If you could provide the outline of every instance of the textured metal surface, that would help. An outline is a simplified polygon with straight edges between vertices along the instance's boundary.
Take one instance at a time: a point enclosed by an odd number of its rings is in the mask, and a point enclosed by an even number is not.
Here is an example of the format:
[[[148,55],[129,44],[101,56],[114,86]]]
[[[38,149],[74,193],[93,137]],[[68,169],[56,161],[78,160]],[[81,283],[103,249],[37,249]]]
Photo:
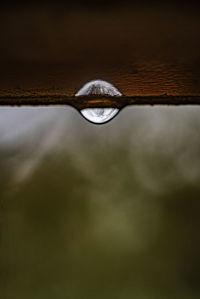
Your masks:
[[[157,96],[160,100],[164,94],[175,96],[184,96],[184,101],[187,97],[200,96],[200,37],[199,33],[200,21],[198,11],[191,5],[190,10],[186,7],[177,5],[150,5],[146,4],[107,10],[103,12],[96,10],[78,10],[58,9],[54,11],[48,7],[36,6],[30,9],[26,7],[22,10],[9,10],[0,12],[0,24],[4,31],[1,36],[0,57],[1,72],[0,77],[0,90],[1,104],[6,98],[15,101],[18,97],[21,102],[35,104],[52,103],[56,101],[60,103],[67,99],[68,103],[81,86],[90,80],[99,79],[105,80],[115,85],[123,95],[128,96],[152,97]],[[174,97],[170,102],[174,102]]]

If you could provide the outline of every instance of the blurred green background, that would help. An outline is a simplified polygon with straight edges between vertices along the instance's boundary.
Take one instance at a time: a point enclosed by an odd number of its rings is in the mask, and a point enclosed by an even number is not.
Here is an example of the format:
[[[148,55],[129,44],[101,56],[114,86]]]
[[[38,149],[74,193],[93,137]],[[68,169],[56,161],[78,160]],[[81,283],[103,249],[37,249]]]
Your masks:
[[[65,299],[107,298],[124,299],[174,299],[195,299],[200,298],[199,272],[200,268],[199,216],[200,206],[200,108],[194,107],[180,108],[127,108],[111,123],[101,126],[97,126],[86,122],[73,108],[52,108],[12,109],[4,108],[0,110],[0,298],[4,299]]]

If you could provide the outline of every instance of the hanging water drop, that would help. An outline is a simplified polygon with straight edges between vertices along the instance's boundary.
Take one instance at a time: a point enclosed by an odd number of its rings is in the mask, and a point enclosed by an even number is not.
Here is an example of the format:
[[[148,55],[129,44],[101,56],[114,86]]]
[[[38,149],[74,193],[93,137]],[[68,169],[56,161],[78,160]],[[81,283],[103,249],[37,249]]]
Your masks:
[[[121,96],[122,94],[111,84],[105,81],[101,80],[95,80],[87,83],[77,92],[75,96],[95,95],[108,96]],[[114,118],[118,113],[120,109],[114,108],[85,108],[80,111],[84,118],[91,122],[95,123],[96,124],[102,124],[107,122]]]

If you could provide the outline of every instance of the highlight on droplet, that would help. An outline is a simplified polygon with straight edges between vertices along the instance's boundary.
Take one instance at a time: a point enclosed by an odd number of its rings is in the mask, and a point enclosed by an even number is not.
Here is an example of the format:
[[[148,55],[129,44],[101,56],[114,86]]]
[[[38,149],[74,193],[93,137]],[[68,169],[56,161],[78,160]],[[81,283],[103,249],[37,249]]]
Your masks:
[[[94,95],[98,95],[105,96],[103,95],[112,96],[119,96],[123,95],[118,91],[118,89],[111,84],[105,81],[101,80],[94,80],[85,84],[75,95],[76,96]],[[107,122],[114,118],[118,113],[120,109],[114,108],[85,108],[80,111],[80,112],[84,118],[93,123],[98,124],[102,124]]]

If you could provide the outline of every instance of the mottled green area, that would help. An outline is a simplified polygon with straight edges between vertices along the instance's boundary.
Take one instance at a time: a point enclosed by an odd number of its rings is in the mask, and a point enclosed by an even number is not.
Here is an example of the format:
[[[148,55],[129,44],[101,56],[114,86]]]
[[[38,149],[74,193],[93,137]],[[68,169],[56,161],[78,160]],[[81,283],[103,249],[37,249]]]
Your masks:
[[[199,256],[200,248],[199,235],[200,219],[199,215],[200,207],[200,158],[199,123],[191,118],[186,121],[191,127],[181,135],[182,130],[180,124],[175,127],[173,116],[169,121],[167,130],[162,130],[162,138],[155,137],[158,124],[150,126],[148,122],[141,128],[134,131],[127,127],[123,134],[118,134],[111,129],[117,122],[102,129],[93,128],[91,124],[84,123],[77,143],[72,151],[69,146],[59,147],[48,151],[29,175],[21,180],[14,179],[13,175],[17,170],[16,161],[22,161],[26,155],[22,146],[10,148],[1,147],[0,158],[1,239],[0,248],[0,289],[2,299],[86,299],[90,298],[101,299],[147,299],[197,299],[200,295],[199,276],[200,260]],[[140,114],[139,118],[144,121],[146,115]],[[135,112],[136,124],[138,120]],[[79,134],[75,130],[72,134]],[[84,140],[80,136],[84,133]]]

